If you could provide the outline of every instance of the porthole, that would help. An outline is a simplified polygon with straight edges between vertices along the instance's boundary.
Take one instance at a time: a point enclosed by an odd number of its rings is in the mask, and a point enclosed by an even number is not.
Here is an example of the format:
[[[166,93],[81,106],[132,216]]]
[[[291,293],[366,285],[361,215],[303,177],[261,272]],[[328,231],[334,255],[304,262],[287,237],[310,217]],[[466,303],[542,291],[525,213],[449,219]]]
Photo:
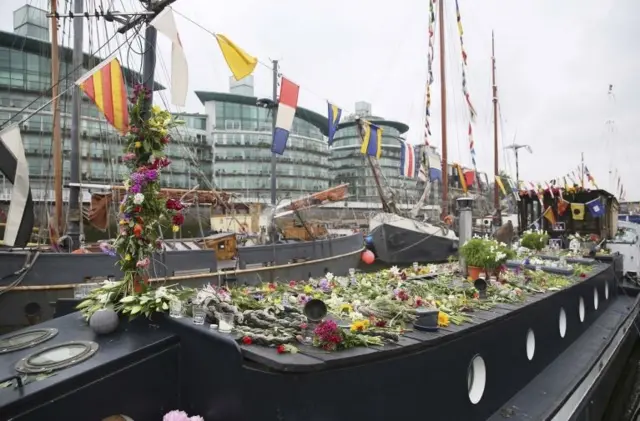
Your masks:
[[[476,355],[471,361],[468,368],[467,378],[469,398],[472,404],[476,404],[482,399],[486,384],[486,366],[482,356]]]
[[[597,287],[594,287],[593,299],[594,305],[594,309],[597,310],[599,306],[599,296],[598,292]]]
[[[584,322],[585,316],[585,305],[583,297],[580,297],[579,300],[579,318],[580,322]]]
[[[84,361],[93,356],[98,351],[98,344],[94,342],[84,341],[73,341],[69,342],[57,344],[41,349],[18,361],[15,368],[18,372],[26,374],[34,374],[53,371],[69,367]]]
[[[31,329],[14,333],[0,339],[0,354],[2,354],[20,350],[35,346],[44,342],[52,338],[57,335],[58,330],[54,328],[40,328],[38,329]]]
[[[526,342],[526,352],[528,360],[530,361],[533,359],[535,352],[535,337],[534,333],[532,329],[529,329],[527,333]]]
[[[608,300],[609,296],[609,286],[608,282],[605,282],[605,290],[604,288],[605,296],[605,300]]]
[[[563,338],[565,337],[567,325],[566,313],[563,307],[560,309],[559,320],[559,329],[560,337]]]

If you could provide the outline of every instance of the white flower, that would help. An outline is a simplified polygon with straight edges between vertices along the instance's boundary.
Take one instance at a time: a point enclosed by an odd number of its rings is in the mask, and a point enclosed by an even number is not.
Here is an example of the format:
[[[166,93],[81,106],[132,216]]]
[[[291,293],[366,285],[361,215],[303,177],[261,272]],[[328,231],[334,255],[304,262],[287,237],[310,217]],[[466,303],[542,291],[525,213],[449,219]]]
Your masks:
[[[400,274],[400,271],[398,267],[397,266],[393,266],[389,269],[392,275],[396,276]]]
[[[329,281],[331,281],[334,277],[334,276],[331,272],[327,272],[325,276],[325,278]]]
[[[133,200],[134,204],[139,205],[143,203],[144,201],[144,195],[141,193],[136,193]]]

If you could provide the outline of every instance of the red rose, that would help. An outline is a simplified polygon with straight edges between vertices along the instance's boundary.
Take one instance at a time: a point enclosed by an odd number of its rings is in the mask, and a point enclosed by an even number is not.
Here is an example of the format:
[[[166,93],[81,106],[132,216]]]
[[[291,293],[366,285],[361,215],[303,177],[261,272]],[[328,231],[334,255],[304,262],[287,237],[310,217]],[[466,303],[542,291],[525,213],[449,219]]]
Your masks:
[[[248,336],[244,336],[242,339],[243,344],[247,345],[251,345],[252,343],[252,338]]]
[[[308,324],[306,323],[302,323],[300,326],[301,329],[306,329],[308,328]]]
[[[142,211],[142,207],[140,206],[135,206],[134,208],[134,212],[136,213],[140,213]]]
[[[296,286],[296,281],[290,281],[289,284],[289,286],[293,288],[294,287]]]
[[[286,353],[286,349],[284,345],[278,345],[276,349],[277,353],[280,354]]]
[[[181,226],[184,222],[184,215],[180,213],[178,213],[172,217],[172,221],[173,225]]]
[[[178,200],[174,199],[168,199],[166,203],[166,207],[167,209],[172,210],[179,211],[183,209],[183,205]]]
[[[375,325],[376,327],[380,327],[382,328],[386,327],[386,321],[384,320],[379,320],[377,321],[376,321]]]
[[[587,275],[585,273],[581,273],[580,276],[582,278],[586,278]]]

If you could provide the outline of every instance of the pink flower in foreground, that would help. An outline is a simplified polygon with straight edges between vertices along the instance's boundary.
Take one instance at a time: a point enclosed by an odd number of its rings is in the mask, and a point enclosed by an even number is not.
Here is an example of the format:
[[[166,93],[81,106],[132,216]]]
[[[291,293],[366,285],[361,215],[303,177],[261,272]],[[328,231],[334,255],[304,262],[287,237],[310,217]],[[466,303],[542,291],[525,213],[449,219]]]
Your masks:
[[[163,417],[163,421],[190,421],[190,419],[186,413],[187,412],[175,410],[168,413]]]

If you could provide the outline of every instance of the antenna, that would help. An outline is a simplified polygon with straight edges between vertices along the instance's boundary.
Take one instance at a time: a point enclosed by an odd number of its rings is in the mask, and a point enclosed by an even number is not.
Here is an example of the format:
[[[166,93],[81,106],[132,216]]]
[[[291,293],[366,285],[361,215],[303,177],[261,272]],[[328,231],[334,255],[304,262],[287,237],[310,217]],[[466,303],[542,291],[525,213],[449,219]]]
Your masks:
[[[519,162],[518,151],[523,148],[529,152],[529,153],[533,153],[533,151],[530,145],[513,143],[512,145],[505,146],[504,149],[513,149],[515,155],[516,165],[516,184],[519,189]]]

